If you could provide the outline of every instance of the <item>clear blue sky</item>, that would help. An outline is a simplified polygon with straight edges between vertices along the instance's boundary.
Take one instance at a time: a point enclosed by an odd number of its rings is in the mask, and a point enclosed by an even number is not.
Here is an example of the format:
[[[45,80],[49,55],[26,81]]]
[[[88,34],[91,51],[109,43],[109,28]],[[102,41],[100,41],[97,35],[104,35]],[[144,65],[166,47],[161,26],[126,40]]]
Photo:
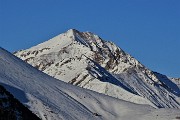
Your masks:
[[[25,49],[47,40],[71,28],[77,29],[80,31],[90,31],[97,34],[104,39],[113,41],[124,50],[129,53],[150,69],[174,77],[180,77],[180,0],[0,0],[0,46],[12,52],[21,49]]]

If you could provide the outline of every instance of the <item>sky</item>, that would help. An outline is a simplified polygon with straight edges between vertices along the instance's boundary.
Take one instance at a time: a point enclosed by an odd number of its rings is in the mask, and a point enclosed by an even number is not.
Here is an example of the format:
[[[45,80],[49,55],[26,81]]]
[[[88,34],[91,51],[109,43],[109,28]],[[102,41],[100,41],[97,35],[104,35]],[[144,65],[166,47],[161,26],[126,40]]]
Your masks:
[[[99,35],[102,39],[114,42],[125,51],[130,54],[151,70],[165,74],[171,77],[180,77],[180,6],[180,0],[0,0],[0,46],[11,52],[28,48],[43,42],[51,38],[72,28],[82,31],[89,31]]]

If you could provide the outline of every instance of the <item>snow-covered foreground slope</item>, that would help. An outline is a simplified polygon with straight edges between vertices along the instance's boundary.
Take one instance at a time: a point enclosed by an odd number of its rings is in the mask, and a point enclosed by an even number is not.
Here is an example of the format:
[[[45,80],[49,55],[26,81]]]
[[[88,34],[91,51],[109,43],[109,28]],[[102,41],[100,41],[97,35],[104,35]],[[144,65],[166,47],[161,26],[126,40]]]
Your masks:
[[[175,109],[156,109],[151,107],[147,105],[141,105],[135,104],[121,100],[101,94],[69,84],[63,82],[59,80],[53,78],[39,71],[21,60],[5,50],[0,48],[0,84],[2,85],[10,92],[19,100],[24,104],[28,106],[30,110],[31,110],[41,118],[43,119],[62,120],[60,119],[67,120],[84,120],[89,119],[87,120],[93,119],[114,120],[112,119],[119,120],[145,120],[143,119],[149,120],[153,120],[157,119],[166,120],[174,119],[180,115],[180,111]]]
[[[144,66],[134,58],[115,45],[114,43],[102,40],[100,37],[90,32],[80,32],[76,30],[72,29],[64,33],[59,35],[45,42],[26,50],[22,50],[15,53],[16,56],[27,62],[33,66],[53,77],[66,82],[101,93],[117,98],[136,103],[141,104],[148,104],[154,107],[180,108],[180,89],[176,82],[165,76],[154,72],[150,70]]]

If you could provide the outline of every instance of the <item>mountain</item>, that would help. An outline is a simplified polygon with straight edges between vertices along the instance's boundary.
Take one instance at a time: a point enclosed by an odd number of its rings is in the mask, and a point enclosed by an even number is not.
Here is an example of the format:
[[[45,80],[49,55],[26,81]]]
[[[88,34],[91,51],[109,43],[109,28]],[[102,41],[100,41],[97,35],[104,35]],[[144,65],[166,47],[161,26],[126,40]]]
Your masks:
[[[66,32],[59,35],[45,42],[38,45],[25,50],[21,50],[13,53],[18,57],[40,70],[49,75],[60,80],[88,89],[114,97],[120,99],[140,104],[147,104],[157,108],[180,108],[180,87],[177,83],[178,79],[174,79],[150,70],[143,65],[133,57],[111,42],[104,40],[97,35],[90,32],[80,32],[74,29],[71,29]]]
[[[145,120],[143,119],[152,120],[157,119],[161,120],[178,119],[180,113],[179,109],[166,109],[164,108],[160,109],[156,109],[148,105],[141,105],[132,103],[118,99],[98,93],[69,84],[56,79],[40,71],[16,57],[7,51],[0,47],[0,84],[17,99],[22,103],[28,107],[29,109],[43,120],[87,120],[101,119],[102,120]]]

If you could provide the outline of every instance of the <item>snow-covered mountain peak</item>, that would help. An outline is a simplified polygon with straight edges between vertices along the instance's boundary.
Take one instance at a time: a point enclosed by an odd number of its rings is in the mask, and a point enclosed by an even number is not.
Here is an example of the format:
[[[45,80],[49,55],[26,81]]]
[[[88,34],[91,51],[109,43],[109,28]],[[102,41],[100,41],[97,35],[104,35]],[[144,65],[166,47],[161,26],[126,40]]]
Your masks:
[[[60,80],[55,79],[43,73],[36,69],[14,56],[10,53],[0,47],[0,84],[9,92],[16,98],[30,109],[34,113],[43,120],[123,120],[145,120],[143,119],[152,120],[156,119],[167,120],[178,119],[180,111],[177,109],[156,109],[148,105],[141,105],[135,104],[111,97],[101,94],[69,84],[65,83]],[[95,69],[90,68],[92,75],[97,75],[97,79],[93,79],[90,74],[85,74],[84,70],[83,72],[77,76],[78,83],[85,83],[83,86],[106,91],[104,92],[109,93],[115,93],[123,98],[127,98],[133,101],[139,102],[138,100],[142,102],[146,100],[139,96],[130,93],[124,89],[115,85],[105,82],[112,79],[112,82],[118,82],[118,79],[115,79],[109,72],[104,69],[99,65],[92,60],[91,60]],[[74,64],[73,62],[69,62],[69,60],[74,61],[78,67],[84,68],[83,64],[86,59],[86,56],[82,56],[82,59],[68,59],[68,58],[64,61],[59,63],[55,69],[64,67],[69,68],[71,63]],[[67,77],[72,76],[70,72],[65,76]],[[0,103],[5,102],[5,100],[0,99]],[[99,82],[99,79],[102,80],[107,80],[103,82]],[[78,64],[77,61],[81,61]],[[76,79],[74,82],[77,83]],[[3,105],[1,103],[0,107]],[[28,116],[29,120],[31,118]],[[73,72],[73,68],[71,68]]]
[[[76,33],[79,33],[79,31],[75,29],[70,29],[68,30],[64,33],[61,34],[65,34],[70,37],[71,37],[75,38],[74,37]]]
[[[24,50],[16,52],[15,55],[38,69],[51,76],[69,83],[85,88],[89,89],[115,97],[121,99],[137,103],[154,105],[157,107],[180,107],[179,98],[175,98],[180,94],[179,86],[175,85],[167,76],[167,79],[162,79],[162,75],[155,74],[155,73],[144,66],[140,62],[113,43],[103,40],[99,36],[94,34],[90,32],[81,32],[75,29],[71,29],[66,32],[59,35],[45,42],[31,48]],[[172,95],[175,99],[170,99]]]

